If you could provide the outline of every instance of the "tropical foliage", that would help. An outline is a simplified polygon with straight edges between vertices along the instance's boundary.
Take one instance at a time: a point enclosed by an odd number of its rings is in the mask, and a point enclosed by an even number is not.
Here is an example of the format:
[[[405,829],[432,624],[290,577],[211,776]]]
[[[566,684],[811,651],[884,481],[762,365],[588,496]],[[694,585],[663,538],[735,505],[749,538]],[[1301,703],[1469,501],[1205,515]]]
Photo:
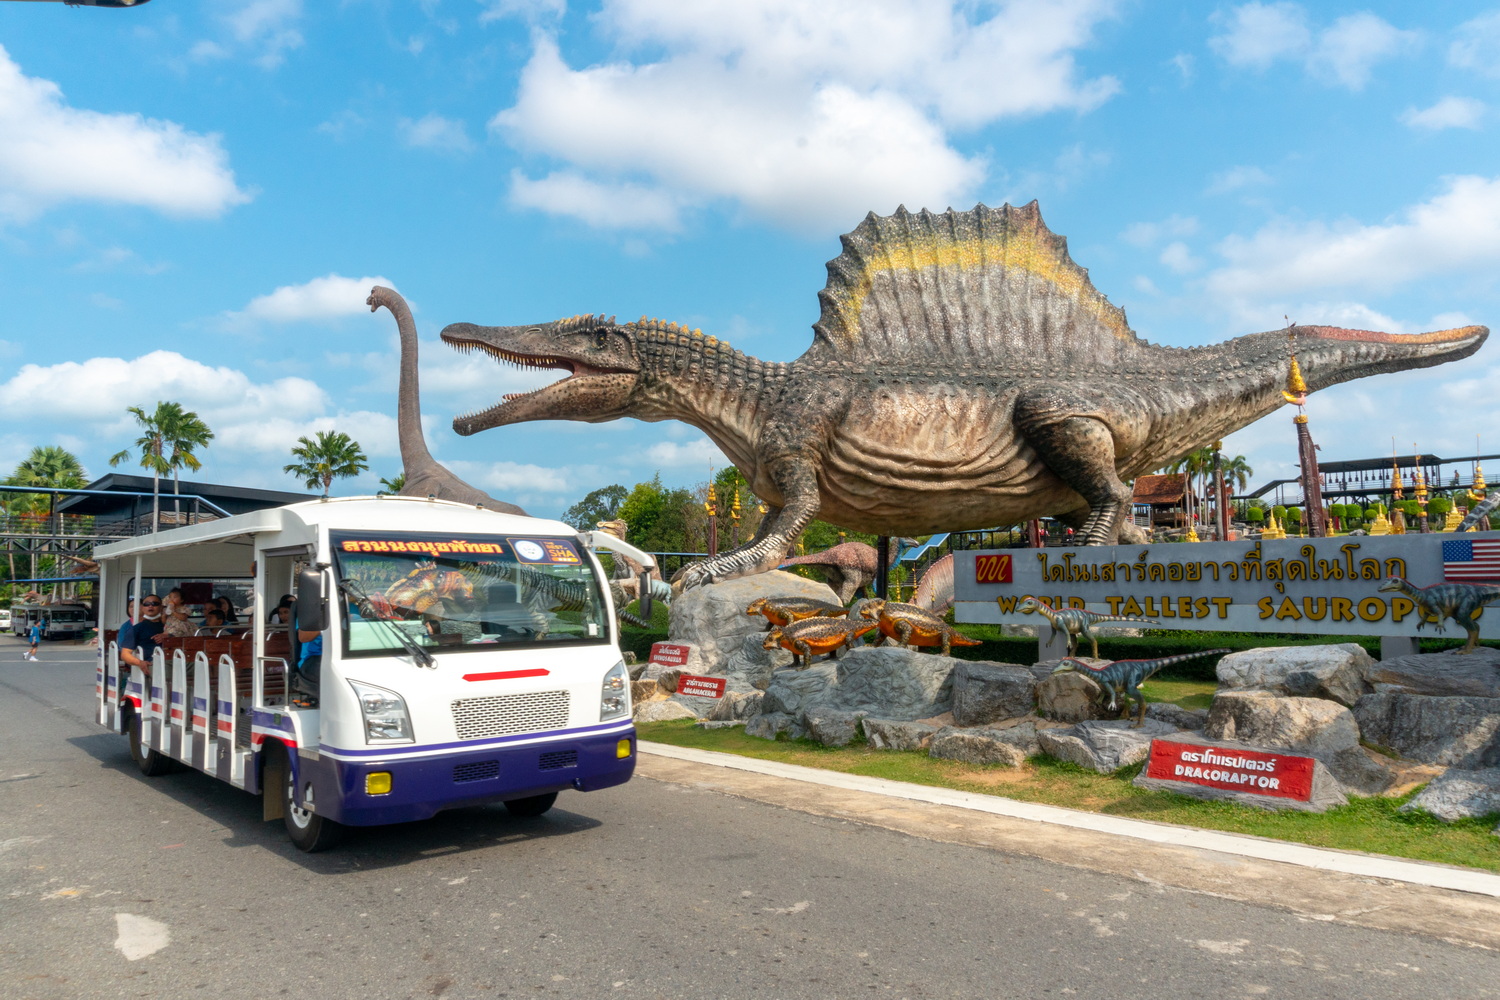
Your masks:
[[[306,487],[313,489],[321,488],[323,497],[328,497],[334,479],[355,477],[369,468],[367,458],[359,444],[342,431],[319,431],[313,439],[301,436],[291,451],[296,461],[283,467],[284,471],[301,479]]]
[[[180,494],[179,470],[184,467],[196,472],[202,466],[197,452],[208,445],[215,435],[195,412],[184,410],[180,403],[158,401],[154,410],[149,413],[139,406],[128,407],[127,412],[134,418],[142,433],[133,444],[138,453],[138,465],[151,472],[153,483],[153,502],[152,519],[153,531],[159,524],[160,476],[171,474],[174,482],[174,494]],[[115,453],[108,461],[112,467],[131,460],[133,451],[126,449]],[[180,521],[180,500],[175,507]]]

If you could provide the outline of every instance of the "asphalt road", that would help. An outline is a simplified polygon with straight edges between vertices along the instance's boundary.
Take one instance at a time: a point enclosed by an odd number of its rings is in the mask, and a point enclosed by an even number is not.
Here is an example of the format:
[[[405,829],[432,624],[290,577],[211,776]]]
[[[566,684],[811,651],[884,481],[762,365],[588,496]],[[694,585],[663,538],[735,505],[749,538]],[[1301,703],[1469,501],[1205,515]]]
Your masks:
[[[947,844],[648,778],[590,795],[566,793],[546,817],[517,821],[498,808],[459,810],[422,823],[358,831],[334,853],[303,856],[285,841],[280,822],[261,823],[259,801],[198,773],[145,780],[130,763],[125,741],[93,724],[92,661],[86,649],[44,645],[40,664],[20,660],[21,642],[0,637],[0,997],[17,1000],[89,997],[217,998],[593,997],[752,998],[934,997],[1233,998],[1500,997],[1500,955],[1437,940],[1308,919],[1276,909],[1063,866],[990,849]]]

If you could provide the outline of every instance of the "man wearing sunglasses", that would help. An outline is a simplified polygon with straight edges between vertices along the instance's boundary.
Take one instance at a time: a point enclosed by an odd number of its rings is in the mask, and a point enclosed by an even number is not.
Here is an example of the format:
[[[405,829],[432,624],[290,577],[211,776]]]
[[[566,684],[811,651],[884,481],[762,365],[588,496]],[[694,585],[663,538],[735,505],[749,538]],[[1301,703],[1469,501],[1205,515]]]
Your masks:
[[[149,594],[142,599],[140,616],[134,621],[123,626],[117,638],[121,664],[140,668],[148,674],[151,669],[151,661],[159,640],[165,636],[162,601],[158,595]]]

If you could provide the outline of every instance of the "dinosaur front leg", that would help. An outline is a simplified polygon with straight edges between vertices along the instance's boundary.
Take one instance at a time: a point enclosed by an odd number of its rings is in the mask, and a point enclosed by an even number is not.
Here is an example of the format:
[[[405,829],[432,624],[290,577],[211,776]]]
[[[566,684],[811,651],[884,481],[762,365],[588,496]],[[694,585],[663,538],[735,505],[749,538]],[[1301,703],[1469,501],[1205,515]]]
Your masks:
[[[799,458],[782,460],[773,471],[773,477],[786,501],[783,507],[770,509],[754,539],[737,549],[685,566],[673,578],[673,591],[677,593],[709,584],[770,571],[778,566],[797,536],[816,515],[819,508],[819,495],[815,470],[810,460]]]
[[[797,639],[793,643],[797,650],[801,654],[803,667],[810,666],[814,652],[811,647],[805,640]]]
[[[1097,403],[1074,394],[1055,390],[1040,390],[1017,401],[1015,412],[1016,426],[1047,467],[1087,502],[1090,513],[1082,528],[1084,545],[1115,544],[1132,495],[1117,475],[1114,437],[1109,426],[1096,417],[1072,415],[1097,410]]]

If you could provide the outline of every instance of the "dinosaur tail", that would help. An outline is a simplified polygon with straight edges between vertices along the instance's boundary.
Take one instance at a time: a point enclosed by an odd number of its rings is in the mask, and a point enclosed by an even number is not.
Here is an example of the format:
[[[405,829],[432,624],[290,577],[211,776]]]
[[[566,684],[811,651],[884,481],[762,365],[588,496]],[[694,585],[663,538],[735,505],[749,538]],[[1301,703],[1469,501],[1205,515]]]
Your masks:
[[[955,646],[974,646],[981,645],[982,641],[971,638],[955,632],[950,638],[950,645]]]
[[[1125,622],[1154,625],[1161,626],[1161,622],[1154,620],[1137,617],[1128,616],[1106,615],[1099,615],[1092,620],[1095,622]]]
[[[1154,669],[1158,671],[1168,666],[1183,662],[1233,652],[1227,648],[1214,649],[1163,657],[1156,661],[1157,665]]]
[[[632,613],[621,610],[617,610],[617,616],[622,622],[626,622],[640,629],[648,629],[651,627],[650,623]]]

